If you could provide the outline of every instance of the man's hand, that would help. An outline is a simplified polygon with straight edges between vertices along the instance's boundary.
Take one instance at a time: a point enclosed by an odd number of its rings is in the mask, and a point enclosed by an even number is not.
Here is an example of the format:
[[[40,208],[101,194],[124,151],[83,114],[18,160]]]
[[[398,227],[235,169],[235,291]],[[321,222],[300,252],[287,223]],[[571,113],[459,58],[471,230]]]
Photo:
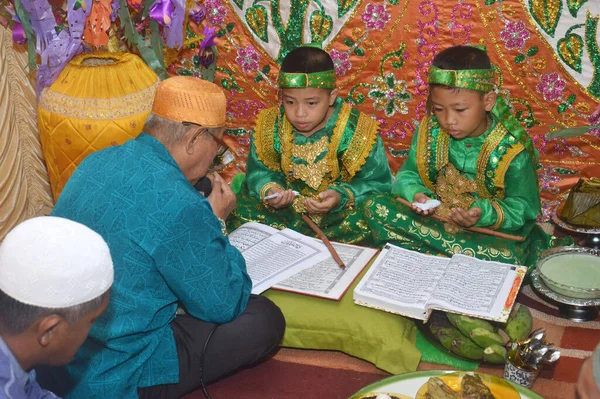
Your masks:
[[[432,199],[423,193],[418,193],[414,195],[413,199],[413,203],[425,203],[430,200]],[[433,214],[435,211],[435,209],[423,210],[413,205],[411,208],[413,211],[419,214],[425,215],[427,216]]]
[[[231,212],[236,207],[236,199],[235,195],[227,183],[222,178],[219,174],[214,174],[212,177],[212,192],[207,198],[210,203],[214,213],[219,218],[225,220]]]
[[[276,197],[265,201],[271,207],[277,209],[281,209],[286,207],[290,205],[293,201],[295,197],[294,191],[290,189],[286,190],[279,186],[275,186],[268,191],[267,196],[272,195],[277,193],[279,195]]]
[[[461,227],[467,228],[472,226],[480,219],[482,212],[481,208],[474,207],[468,210],[464,210],[461,208],[453,208],[450,213],[449,218],[456,224]]]
[[[340,195],[337,191],[333,190],[326,190],[318,195],[318,200],[312,199],[306,199],[304,203],[305,207],[310,213],[317,214],[324,214],[328,212],[332,209],[340,205]]]

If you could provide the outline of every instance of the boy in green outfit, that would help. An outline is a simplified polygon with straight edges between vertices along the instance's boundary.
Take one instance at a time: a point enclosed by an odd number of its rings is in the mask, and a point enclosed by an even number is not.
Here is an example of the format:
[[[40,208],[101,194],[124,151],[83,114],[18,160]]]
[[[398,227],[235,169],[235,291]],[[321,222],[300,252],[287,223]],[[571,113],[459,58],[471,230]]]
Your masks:
[[[537,153],[529,136],[512,115],[506,103],[495,91],[494,70],[485,51],[470,46],[455,46],[440,52],[433,61],[429,75],[430,92],[428,102],[428,112],[414,136],[408,157],[397,174],[392,194],[377,196],[366,203],[366,212],[377,243],[391,242],[403,247],[433,254],[451,256],[457,252],[489,260],[533,266],[540,253],[556,243],[554,238],[545,234],[535,222],[541,206],[537,180]],[[520,241],[463,230],[471,227],[481,227],[506,233],[520,237]],[[397,196],[411,203],[411,209],[395,200]],[[428,217],[433,214],[444,217],[448,223]],[[436,208],[427,208],[436,198],[441,204]]]
[[[256,221],[279,228],[288,227],[307,235],[315,235],[300,217],[305,213],[333,240],[354,243],[367,243],[371,236],[361,210],[364,200],[374,193],[391,191],[392,176],[376,121],[347,104],[337,96],[334,65],[329,55],[320,48],[305,46],[292,51],[283,59],[279,80],[281,105],[264,110],[259,114],[248,157],[246,178],[237,200],[237,207],[228,221],[228,228],[233,229],[248,221]]]

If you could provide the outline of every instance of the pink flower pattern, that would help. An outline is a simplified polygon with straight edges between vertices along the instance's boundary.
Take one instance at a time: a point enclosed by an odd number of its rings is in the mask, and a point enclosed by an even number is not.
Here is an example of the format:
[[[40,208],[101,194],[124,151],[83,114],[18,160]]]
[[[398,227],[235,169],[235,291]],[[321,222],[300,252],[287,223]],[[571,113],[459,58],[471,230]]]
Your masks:
[[[249,46],[239,48],[237,54],[236,61],[242,68],[245,73],[248,73],[259,69],[259,64],[258,62],[260,58],[259,54],[256,51],[251,45],[247,45]]]
[[[598,106],[594,112],[588,117],[588,121],[589,125],[594,126],[600,125],[600,105],[598,105]]]
[[[361,19],[366,25],[368,29],[383,30],[386,24],[390,21],[391,17],[383,4],[375,5],[368,3],[365,8],[365,11],[362,15]]]
[[[559,77],[558,72],[554,72],[542,75],[540,83],[536,86],[536,92],[543,94],[544,100],[550,102],[561,98],[565,89],[566,85],[565,81]]]
[[[225,17],[227,13],[227,9],[222,5],[220,0],[206,0],[205,5],[207,12],[207,16],[210,24],[215,25],[221,25],[224,21]]]
[[[352,64],[349,60],[349,54],[345,52],[340,52],[335,49],[331,49],[330,55],[334,63],[334,67],[337,75],[342,76],[346,74],[346,72],[352,68]]]
[[[523,22],[519,20],[515,22],[507,21],[504,30],[500,32],[500,37],[505,43],[505,47],[509,50],[515,50],[513,49],[521,50],[525,45],[526,40],[530,37],[530,34]]]

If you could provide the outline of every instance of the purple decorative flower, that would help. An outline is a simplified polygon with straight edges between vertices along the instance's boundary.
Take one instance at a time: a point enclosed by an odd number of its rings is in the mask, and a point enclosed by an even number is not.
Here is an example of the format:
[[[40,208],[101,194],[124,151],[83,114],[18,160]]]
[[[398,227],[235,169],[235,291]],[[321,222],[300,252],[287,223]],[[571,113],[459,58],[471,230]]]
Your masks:
[[[330,51],[330,55],[334,63],[335,71],[338,76],[342,76],[346,74],[346,72],[352,68],[352,64],[349,60],[349,54],[345,52],[340,52],[335,49]]]
[[[595,128],[591,130],[590,130],[589,134],[597,138],[600,138],[600,128]]]
[[[209,22],[213,25],[221,25],[224,21],[225,16],[227,13],[227,9],[222,5],[220,0],[206,0],[205,5],[207,11],[207,15]]]
[[[519,20],[515,22],[507,21],[504,30],[500,34],[500,38],[505,42],[505,46],[508,50],[521,49],[525,46],[525,42],[530,36],[530,34],[523,22]]]
[[[258,63],[260,56],[252,46],[249,45],[245,47],[240,47],[238,50],[238,55],[236,58],[236,62],[241,66],[243,71],[246,73],[259,69],[259,63]]]
[[[390,14],[386,10],[385,5],[381,4],[375,5],[368,3],[365,8],[365,11],[362,15],[362,20],[366,25],[368,29],[383,30],[387,22],[389,22],[391,18]]]
[[[595,126],[600,125],[600,104],[595,111],[588,117],[588,123],[593,126]]]
[[[551,73],[542,75],[541,81],[536,87],[536,91],[542,94],[545,101],[553,101],[561,98],[563,94],[566,84],[564,80],[563,81],[555,71]]]
[[[202,5],[196,2],[195,6],[190,9],[189,13],[189,17],[192,21],[198,25],[200,25],[202,21],[206,18],[206,8]]]
[[[204,37],[199,46],[198,55],[199,59],[199,63],[205,67],[210,66],[215,60],[215,55],[211,47],[216,45],[214,40],[216,36],[216,27],[210,27],[206,25],[203,32]]]

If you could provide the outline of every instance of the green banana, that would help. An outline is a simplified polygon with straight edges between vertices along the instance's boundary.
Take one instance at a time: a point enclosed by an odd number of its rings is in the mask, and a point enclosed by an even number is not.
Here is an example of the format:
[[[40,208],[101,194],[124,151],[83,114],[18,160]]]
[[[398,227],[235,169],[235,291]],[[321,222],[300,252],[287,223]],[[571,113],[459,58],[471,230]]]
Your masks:
[[[492,332],[494,331],[494,327],[487,321],[479,319],[468,317],[469,316],[460,315],[456,320],[456,327],[465,335],[469,336],[471,332],[475,329],[480,328]]]
[[[442,345],[445,348],[452,351],[452,343],[457,339],[462,339],[467,338],[461,334],[459,330],[453,327],[440,327],[442,328],[432,329],[436,337]]]
[[[516,312],[511,312],[511,315],[504,330],[511,339],[513,341],[517,341],[525,339],[529,334],[533,326],[533,319],[529,309],[526,306],[520,305]]]
[[[457,327],[457,322],[460,315],[453,313],[448,313],[450,312],[446,313],[446,316],[450,323],[455,327]]]
[[[473,341],[468,338],[463,336],[453,340],[451,348],[451,351],[456,354],[469,359],[478,360],[482,359],[483,355],[483,349],[475,344]]]
[[[502,337],[498,334],[494,332],[489,331],[482,328],[474,328],[469,335],[469,336],[477,345],[483,348],[488,347],[492,345],[503,345],[504,341]]]
[[[483,360],[491,363],[500,364],[504,364],[506,359],[507,354],[507,350],[503,346],[499,345],[492,345],[484,349],[483,354]]]

